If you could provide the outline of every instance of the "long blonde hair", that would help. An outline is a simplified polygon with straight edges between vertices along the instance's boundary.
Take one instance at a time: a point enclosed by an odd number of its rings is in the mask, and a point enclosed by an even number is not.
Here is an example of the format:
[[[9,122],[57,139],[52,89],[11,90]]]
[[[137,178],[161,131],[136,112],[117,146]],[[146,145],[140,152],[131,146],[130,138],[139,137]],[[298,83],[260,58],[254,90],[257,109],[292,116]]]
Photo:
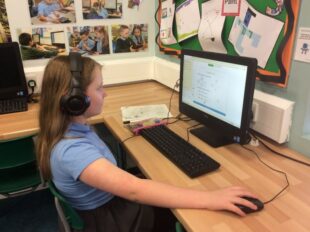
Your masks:
[[[64,113],[60,105],[61,97],[70,91],[69,90],[71,85],[72,77],[70,69],[70,61],[68,56],[58,56],[48,62],[44,72],[41,91],[39,118],[39,127],[40,129],[36,143],[36,151],[38,164],[44,180],[48,180],[52,177],[50,165],[50,156],[54,145],[62,139],[66,131],[71,120],[70,116]],[[100,66],[99,64],[90,58],[82,57],[83,66],[82,77],[79,81],[81,88],[84,92],[92,80],[92,73],[96,66]]]

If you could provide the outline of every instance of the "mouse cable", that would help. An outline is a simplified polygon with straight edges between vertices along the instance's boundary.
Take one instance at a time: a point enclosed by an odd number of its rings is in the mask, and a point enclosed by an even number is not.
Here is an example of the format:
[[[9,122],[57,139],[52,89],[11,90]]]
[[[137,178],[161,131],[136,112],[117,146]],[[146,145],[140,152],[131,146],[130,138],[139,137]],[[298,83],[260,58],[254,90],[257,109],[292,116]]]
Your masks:
[[[121,141],[120,140],[120,144],[123,144],[128,140],[132,138],[136,137],[136,135],[133,135],[129,137]]]
[[[305,162],[291,157],[287,155],[281,153],[275,150],[268,145],[261,139],[254,134],[255,133],[250,133],[251,135],[261,143],[263,144],[263,146],[267,148],[267,149],[275,154],[285,158],[293,161],[304,165],[309,167],[310,165],[310,163]]]
[[[281,190],[274,196],[269,200],[265,202],[262,203],[267,204],[269,203],[275,199],[283,192],[288,188],[290,184],[289,185],[289,181],[286,173],[277,169],[274,168],[269,165],[262,160],[259,156],[257,152],[243,145],[241,145],[243,148],[249,151],[255,155],[259,161],[270,169],[273,170],[273,171],[281,174],[284,175],[284,176],[286,180],[286,186]]]

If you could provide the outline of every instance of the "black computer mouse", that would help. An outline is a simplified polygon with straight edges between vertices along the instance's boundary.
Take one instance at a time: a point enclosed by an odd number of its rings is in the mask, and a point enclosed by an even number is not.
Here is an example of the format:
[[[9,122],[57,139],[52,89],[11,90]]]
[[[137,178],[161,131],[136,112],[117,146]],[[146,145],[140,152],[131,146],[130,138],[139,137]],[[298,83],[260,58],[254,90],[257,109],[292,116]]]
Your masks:
[[[242,197],[242,198],[247,200],[251,202],[257,206],[257,208],[258,209],[254,210],[246,206],[238,204],[235,205],[240,208],[243,212],[247,214],[259,211],[263,209],[264,207],[264,203],[258,199],[257,198],[247,197],[246,196]]]

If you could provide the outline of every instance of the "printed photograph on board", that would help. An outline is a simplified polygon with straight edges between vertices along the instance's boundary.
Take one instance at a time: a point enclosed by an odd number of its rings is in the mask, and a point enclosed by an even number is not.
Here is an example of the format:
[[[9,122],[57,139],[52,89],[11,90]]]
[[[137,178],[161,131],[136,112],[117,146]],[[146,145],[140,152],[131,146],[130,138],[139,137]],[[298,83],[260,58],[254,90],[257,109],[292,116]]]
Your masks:
[[[8,19],[5,3],[5,0],[0,0],[0,43],[11,42],[11,36],[9,24]]]
[[[31,19],[31,23],[34,25],[47,24],[56,24],[71,23],[75,23],[76,21],[76,15],[75,11],[74,0],[28,0],[28,5]]]
[[[99,25],[97,26],[90,26],[78,27],[76,26],[67,28],[68,34],[68,43],[70,47],[70,51],[78,52],[84,55],[99,55],[110,54],[108,28],[107,26]]]
[[[148,47],[148,25],[146,24],[135,24],[127,25],[121,24],[123,25],[112,25],[112,43],[113,51],[114,53],[118,53],[139,52],[146,51]]]
[[[66,53],[65,44],[65,40],[64,31],[62,30],[51,28],[29,28],[27,29],[17,29],[17,33],[20,46],[21,53],[23,60],[50,58],[59,55],[65,55]]]
[[[83,19],[106,19],[121,18],[122,16],[122,0],[82,0],[82,7]]]

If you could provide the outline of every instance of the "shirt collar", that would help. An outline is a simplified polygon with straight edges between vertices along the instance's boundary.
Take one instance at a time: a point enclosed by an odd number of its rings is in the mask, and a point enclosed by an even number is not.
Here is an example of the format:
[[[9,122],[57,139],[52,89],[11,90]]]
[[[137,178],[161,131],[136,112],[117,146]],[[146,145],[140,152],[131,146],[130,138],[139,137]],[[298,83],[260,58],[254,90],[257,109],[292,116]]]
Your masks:
[[[83,124],[72,122],[74,123],[70,123],[69,127],[69,131],[83,132],[87,132],[91,131],[91,129],[89,125],[87,124]]]

